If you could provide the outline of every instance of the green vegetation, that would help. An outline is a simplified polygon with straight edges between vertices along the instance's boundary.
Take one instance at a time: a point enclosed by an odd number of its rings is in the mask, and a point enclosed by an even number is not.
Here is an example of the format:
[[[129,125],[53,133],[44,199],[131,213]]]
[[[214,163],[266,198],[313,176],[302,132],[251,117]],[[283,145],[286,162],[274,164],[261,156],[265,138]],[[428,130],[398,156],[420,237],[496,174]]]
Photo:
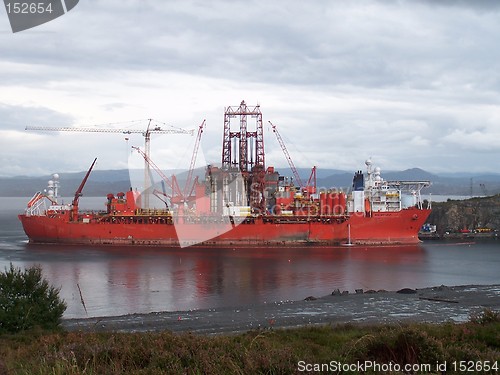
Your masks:
[[[0,274],[0,334],[5,333],[12,333],[39,327],[46,329],[52,329],[57,327],[66,308],[65,302],[60,300],[59,295],[59,290],[49,285],[48,281],[42,278],[42,269],[38,266],[34,266],[23,271],[19,268],[15,268],[11,263],[9,268]]]
[[[292,374],[298,372],[299,365],[326,364],[336,361],[346,364],[353,364],[359,361],[375,361],[381,364],[428,364],[434,367],[425,373],[439,373],[435,368],[437,363],[447,363],[449,373],[460,373],[451,367],[454,361],[474,361],[491,366],[497,361],[500,367],[500,317],[498,313],[487,311],[462,324],[414,324],[398,326],[371,326],[353,325],[331,326],[313,326],[296,329],[251,331],[245,334],[224,336],[201,336],[190,334],[175,334],[170,332],[152,333],[136,333],[50,332],[34,331],[0,336],[0,373],[17,374],[176,374],[180,373],[199,374]],[[347,370],[333,373],[360,373]],[[494,368],[480,373],[495,373]],[[369,370],[364,373],[383,373]]]

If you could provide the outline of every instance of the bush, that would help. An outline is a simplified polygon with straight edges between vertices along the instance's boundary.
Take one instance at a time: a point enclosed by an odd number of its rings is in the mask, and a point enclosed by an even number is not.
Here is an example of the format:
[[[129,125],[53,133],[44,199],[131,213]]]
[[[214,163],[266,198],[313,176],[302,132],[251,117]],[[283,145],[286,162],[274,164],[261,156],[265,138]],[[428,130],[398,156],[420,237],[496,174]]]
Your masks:
[[[497,312],[487,308],[482,311],[482,312],[470,315],[470,321],[475,324],[486,325],[491,323],[495,323],[500,322],[500,312]]]
[[[355,347],[351,351],[355,361],[359,361],[370,360],[381,363],[397,363],[401,365],[421,363],[437,363],[443,360],[443,349],[438,340],[416,326],[408,326],[396,327],[388,326],[371,334],[367,335],[355,342]]]
[[[60,319],[67,307],[65,302],[59,298],[59,289],[49,285],[48,281],[42,277],[42,270],[40,266],[33,266],[23,271],[19,268],[14,267],[11,262],[10,269],[6,268],[4,272],[0,274],[0,333],[4,333],[8,332],[12,333],[32,328],[37,326],[47,329],[54,329],[59,325]]]

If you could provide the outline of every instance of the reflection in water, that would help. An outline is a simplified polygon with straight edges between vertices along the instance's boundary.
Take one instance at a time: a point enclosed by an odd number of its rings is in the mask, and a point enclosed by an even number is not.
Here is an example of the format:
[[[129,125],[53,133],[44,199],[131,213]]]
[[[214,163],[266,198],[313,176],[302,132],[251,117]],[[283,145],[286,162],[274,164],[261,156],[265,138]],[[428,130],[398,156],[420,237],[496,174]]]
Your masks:
[[[304,298],[310,295],[326,295],[336,288],[352,291],[357,288],[372,289],[393,289],[405,286],[423,286],[425,281],[418,267],[425,260],[425,250],[419,246],[387,247],[335,247],[272,248],[176,249],[100,247],[25,245],[29,260],[24,264],[41,263],[46,276],[53,284],[62,286],[61,295],[68,303],[67,317],[86,316],[80,298],[80,288],[89,316],[114,315],[154,311],[194,309],[246,305]]]

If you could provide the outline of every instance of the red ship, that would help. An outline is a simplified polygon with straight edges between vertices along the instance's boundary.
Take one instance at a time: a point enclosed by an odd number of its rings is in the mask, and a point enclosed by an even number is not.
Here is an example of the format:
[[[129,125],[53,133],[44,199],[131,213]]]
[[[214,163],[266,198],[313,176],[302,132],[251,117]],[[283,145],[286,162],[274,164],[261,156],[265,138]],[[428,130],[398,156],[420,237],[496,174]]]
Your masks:
[[[28,203],[25,213],[18,216],[31,243],[156,246],[174,247],[203,246],[292,246],[308,244],[326,246],[363,244],[369,245],[410,244],[419,243],[418,233],[430,213],[430,207],[423,207],[420,190],[430,185],[430,181],[386,181],[381,177],[379,168],[373,168],[371,160],[366,160],[366,173],[359,171],[354,174],[352,187],[345,192],[338,189],[318,189],[316,185],[316,170],[314,166],[307,184],[303,183],[275,126],[271,124],[295,178],[282,177],[274,168],[265,166],[264,142],[262,116],[259,106],[249,107],[243,101],[241,105],[225,108],[222,160],[221,166],[207,165],[202,183],[196,177],[193,182],[193,160],[189,170],[185,189],[180,189],[175,176],[169,180],[150,159],[148,155],[138,149],[148,164],[157,171],[170,188],[165,209],[149,208],[148,190],[142,193],[132,189],[126,193],[108,194],[105,212],[79,212],[79,198],[95,163],[91,166],[77,191],[71,204],[58,204],[57,199],[58,180],[50,181],[48,193],[37,192]],[[239,129],[233,131],[230,121],[239,117]],[[247,118],[256,119],[255,129],[249,129]],[[199,129],[195,155],[204,124]]]

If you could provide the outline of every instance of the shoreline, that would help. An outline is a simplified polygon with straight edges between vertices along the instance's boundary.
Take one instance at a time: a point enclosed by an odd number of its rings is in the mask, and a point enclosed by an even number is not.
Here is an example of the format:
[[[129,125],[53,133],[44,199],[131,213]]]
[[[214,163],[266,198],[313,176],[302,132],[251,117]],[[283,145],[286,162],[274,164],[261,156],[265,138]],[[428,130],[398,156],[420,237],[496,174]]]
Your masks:
[[[436,323],[453,322],[458,323],[468,321],[471,316],[488,309],[500,312],[500,284],[486,285],[440,286],[418,289],[403,289],[399,291],[366,291],[358,290],[354,294],[345,292],[335,291],[330,295],[317,298],[313,296],[308,297],[303,300],[278,302],[247,306],[167,312],[155,312],[144,314],[133,314],[117,316],[63,319],[61,326],[68,331],[111,332],[149,332],[168,331],[181,333],[186,332],[197,334],[234,334],[253,330],[277,328],[292,328],[310,325],[333,325],[353,323],[366,324],[387,324],[405,322],[423,322]]]

